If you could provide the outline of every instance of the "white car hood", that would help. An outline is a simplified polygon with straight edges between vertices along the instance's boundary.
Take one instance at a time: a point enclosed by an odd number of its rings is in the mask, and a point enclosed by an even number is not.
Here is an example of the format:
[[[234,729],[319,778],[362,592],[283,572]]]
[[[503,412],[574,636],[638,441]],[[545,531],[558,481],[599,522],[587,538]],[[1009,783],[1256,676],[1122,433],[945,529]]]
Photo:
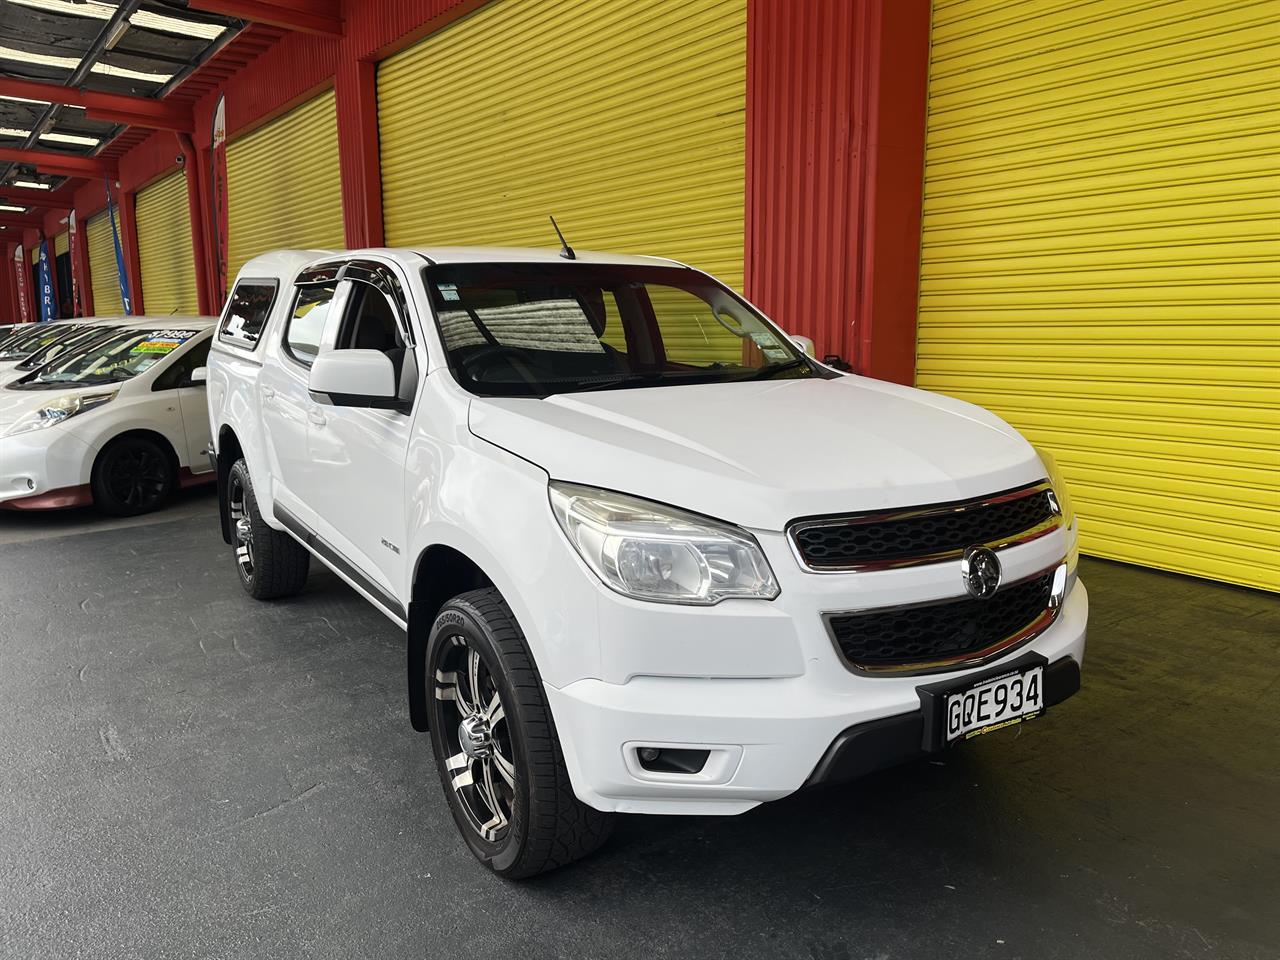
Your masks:
[[[798,517],[937,503],[985,495],[1040,480],[1046,474],[1033,448],[1007,424],[983,409],[935,394],[859,377],[628,389],[563,395],[549,398],[476,398],[470,403],[469,428],[477,436],[544,468],[550,477],[634,494],[756,529],[779,530]]]

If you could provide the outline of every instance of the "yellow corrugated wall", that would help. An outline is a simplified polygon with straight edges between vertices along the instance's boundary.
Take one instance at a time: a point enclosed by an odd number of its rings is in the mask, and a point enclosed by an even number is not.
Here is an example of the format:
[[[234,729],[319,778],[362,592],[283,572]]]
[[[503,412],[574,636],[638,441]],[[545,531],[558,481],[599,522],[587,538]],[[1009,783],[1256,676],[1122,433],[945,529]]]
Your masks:
[[[344,238],[335,103],[332,90],[316,97],[266,125],[230,142],[227,147],[228,203],[228,277],[232,279],[247,260],[257,255],[277,248],[344,248]]]
[[[1059,456],[1081,516],[1082,549],[1096,555],[1273,590],[1280,590],[1280,68],[1280,5],[1270,2],[1083,3],[1072,0],[935,0],[930,65],[918,349],[918,385],[988,406]]]
[[[94,314],[98,316],[123,316],[123,311],[111,223],[106,211],[89,219],[86,224],[86,236]]]
[[[136,215],[143,308],[148,316],[191,315],[198,313],[194,259],[185,174],[180,170],[138,192],[136,199]]]
[[[63,231],[53,238],[54,255],[55,257],[69,252],[69,235],[68,231]]]
[[[743,280],[744,234],[746,0],[584,0],[572,4],[519,0],[496,0],[379,66],[378,85],[385,232],[388,245],[505,244],[558,247],[547,214],[554,214],[572,246],[583,248],[674,257],[705,269],[738,288]]]

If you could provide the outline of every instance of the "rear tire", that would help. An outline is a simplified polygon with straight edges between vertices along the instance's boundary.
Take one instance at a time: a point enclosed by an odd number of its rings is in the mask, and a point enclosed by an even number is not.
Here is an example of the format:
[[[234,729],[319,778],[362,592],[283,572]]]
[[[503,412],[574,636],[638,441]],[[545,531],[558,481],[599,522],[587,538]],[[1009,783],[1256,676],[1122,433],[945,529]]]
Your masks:
[[[259,600],[269,600],[295,595],[305,587],[309,570],[310,553],[286,533],[270,527],[262,518],[245,461],[239,458],[232,467],[225,487],[227,514],[230,518],[236,568],[242,586],[249,595]]]
[[[462,594],[445,605],[432,627],[427,659],[431,737],[438,773],[457,826],[475,857],[506,879],[523,879],[566,865],[593,852],[609,838],[614,817],[579,802],[573,791],[539,673],[515,617],[496,588],[485,588]]]
[[[176,483],[174,463],[170,452],[159,443],[145,436],[122,436],[110,442],[97,457],[92,471],[91,488],[95,507],[103,513],[123,517],[140,515],[157,509],[171,497]]]

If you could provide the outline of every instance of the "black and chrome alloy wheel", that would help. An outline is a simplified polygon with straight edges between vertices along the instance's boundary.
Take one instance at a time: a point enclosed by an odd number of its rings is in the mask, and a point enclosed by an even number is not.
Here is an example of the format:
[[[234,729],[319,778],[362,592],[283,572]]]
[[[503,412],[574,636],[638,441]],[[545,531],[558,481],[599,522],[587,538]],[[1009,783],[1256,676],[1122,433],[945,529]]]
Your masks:
[[[442,760],[459,805],[475,834],[486,843],[501,843],[509,832],[514,814],[517,772],[507,715],[495,680],[480,651],[459,632],[444,637],[433,680],[433,697],[439,702],[436,714],[442,724],[440,736],[448,755]]]
[[[242,580],[247,584],[252,584],[254,573],[253,521],[249,515],[243,479],[237,472],[233,472],[228,478],[227,496],[237,568]]]

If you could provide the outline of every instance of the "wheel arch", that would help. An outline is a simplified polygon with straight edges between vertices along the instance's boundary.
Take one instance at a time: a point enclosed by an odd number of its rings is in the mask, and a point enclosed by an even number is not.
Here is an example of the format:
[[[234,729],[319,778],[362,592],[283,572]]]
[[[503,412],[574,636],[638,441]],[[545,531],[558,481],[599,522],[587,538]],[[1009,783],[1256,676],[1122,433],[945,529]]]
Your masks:
[[[422,550],[415,562],[408,613],[407,646],[407,686],[411,726],[420,733],[428,729],[427,699],[429,695],[426,679],[427,649],[431,628],[439,612],[450,599],[471,590],[486,587],[497,587],[492,578],[481,565],[461,550],[444,543],[433,543]]]
[[[216,463],[216,479],[218,495],[221,534],[225,543],[232,545],[232,535],[229,508],[225,494],[227,479],[234,463],[244,455],[240,440],[232,426],[225,424],[218,429],[216,441],[217,458]]]
[[[147,439],[157,444],[166,455],[172,469],[175,483],[180,469],[180,459],[172,442],[164,434],[154,430],[143,428],[131,428],[120,432],[101,445],[95,454],[90,472],[91,482],[95,479],[103,457],[112,447],[125,440],[135,438]]]

